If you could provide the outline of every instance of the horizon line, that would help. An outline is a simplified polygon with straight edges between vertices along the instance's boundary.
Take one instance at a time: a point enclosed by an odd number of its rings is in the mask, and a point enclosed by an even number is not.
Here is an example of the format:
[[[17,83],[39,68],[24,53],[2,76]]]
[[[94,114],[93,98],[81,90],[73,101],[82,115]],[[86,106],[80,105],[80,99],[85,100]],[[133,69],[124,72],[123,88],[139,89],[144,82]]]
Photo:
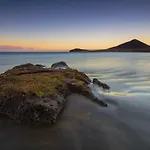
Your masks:
[[[102,50],[106,50],[110,48],[115,47],[116,45],[111,47],[103,48],[93,48],[95,49],[91,48],[87,48],[77,47],[75,46],[74,48],[58,49],[54,49],[56,48],[52,49],[39,48],[31,47],[26,47],[22,46],[8,45],[10,44],[6,45],[7,44],[3,45],[0,45],[0,52],[67,52],[74,49],[83,49],[93,51],[100,50],[98,51]],[[117,46],[131,41],[136,40],[143,43],[148,45],[149,47],[150,45],[141,41],[136,39],[136,38],[133,39],[129,39],[131,40],[126,41],[123,43],[117,45]]]

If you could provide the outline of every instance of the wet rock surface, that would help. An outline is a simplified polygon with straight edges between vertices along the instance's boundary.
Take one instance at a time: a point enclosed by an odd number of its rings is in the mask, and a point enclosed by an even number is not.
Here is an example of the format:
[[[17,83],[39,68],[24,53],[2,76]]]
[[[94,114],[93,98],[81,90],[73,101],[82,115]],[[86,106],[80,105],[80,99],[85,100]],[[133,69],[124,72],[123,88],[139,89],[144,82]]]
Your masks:
[[[109,90],[110,88],[107,84],[100,82],[98,79],[94,78],[93,80],[93,84],[97,84],[98,86],[103,88],[104,89]]]
[[[51,68],[54,69],[69,69],[69,67],[64,61],[60,61],[60,62],[52,64]]]
[[[92,92],[88,85],[91,81],[89,77],[85,74],[76,70],[69,68],[65,62],[61,62],[53,64],[51,68],[47,68],[44,66],[39,64],[37,65],[30,64],[30,63],[17,66],[11,69],[0,75],[0,114],[4,114],[15,120],[19,122],[26,122],[49,123],[55,123],[57,118],[61,111],[64,107],[66,103],[66,97],[73,93],[78,93],[87,97],[98,104],[98,105],[106,107],[108,105],[101,100],[95,97]],[[56,68],[64,65],[67,69],[61,68]]]

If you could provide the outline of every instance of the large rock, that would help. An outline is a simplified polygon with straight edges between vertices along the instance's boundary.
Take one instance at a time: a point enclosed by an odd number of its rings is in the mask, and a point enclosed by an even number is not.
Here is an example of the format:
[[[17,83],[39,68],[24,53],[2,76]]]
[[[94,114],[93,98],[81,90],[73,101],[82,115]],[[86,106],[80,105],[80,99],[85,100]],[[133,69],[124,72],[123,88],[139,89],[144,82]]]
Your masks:
[[[54,123],[56,120],[58,115],[64,107],[66,102],[66,98],[69,94],[74,93],[79,93],[89,98],[97,103],[101,106],[108,106],[104,101],[99,100],[92,94],[91,90],[88,85],[91,81],[89,77],[83,73],[76,70],[70,69],[62,69],[58,70],[52,69],[48,69],[41,65],[25,64],[23,65],[17,66],[12,69],[7,71],[0,75],[0,114],[4,114],[7,115],[13,119],[22,122],[39,122],[39,123],[43,122]]]

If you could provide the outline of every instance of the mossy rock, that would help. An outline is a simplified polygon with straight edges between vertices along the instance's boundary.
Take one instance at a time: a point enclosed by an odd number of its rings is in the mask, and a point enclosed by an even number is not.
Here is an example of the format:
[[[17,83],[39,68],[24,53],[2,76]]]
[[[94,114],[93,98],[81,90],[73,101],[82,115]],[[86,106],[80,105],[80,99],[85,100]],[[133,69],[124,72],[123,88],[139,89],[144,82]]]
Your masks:
[[[32,72],[35,71],[33,72],[38,71],[45,69],[45,66],[38,64],[35,65],[30,63],[26,63],[28,64],[18,65],[20,66],[15,66],[15,67],[11,69],[6,71],[5,74],[6,75],[15,75],[25,73],[31,72],[32,70]]]
[[[66,69],[55,70],[55,69],[46,68],[42,65],[25,64],[23,65],[17,66],[11,69],[0,75],[0,113],[8,115],[11,118],[20,122],[24,121],[42,122],[54,123],[59,113],[60,113],[66,102],[65,98],[72,93],[79,93],[88,97],[94,100],[95,98],[92,93],[88,85],[91,81],[88,76],[83,73],[76,70],[70,68]],[[105,106],[107,105],[99,104]]]

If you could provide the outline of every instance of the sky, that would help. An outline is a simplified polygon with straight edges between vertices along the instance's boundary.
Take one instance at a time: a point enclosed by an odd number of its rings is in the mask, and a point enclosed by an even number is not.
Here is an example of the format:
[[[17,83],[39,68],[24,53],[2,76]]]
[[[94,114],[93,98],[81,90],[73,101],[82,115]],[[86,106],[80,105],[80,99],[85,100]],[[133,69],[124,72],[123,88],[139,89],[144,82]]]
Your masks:
[[[39,50],[43,51],[52,50],[52,51],[69,50],[75,48],[98,49],[102,49],[111,47],[136,38],[150,45],[150,0],[0,0],[0,50],[5,48],[15,50],[13,49],[34,50]]]

